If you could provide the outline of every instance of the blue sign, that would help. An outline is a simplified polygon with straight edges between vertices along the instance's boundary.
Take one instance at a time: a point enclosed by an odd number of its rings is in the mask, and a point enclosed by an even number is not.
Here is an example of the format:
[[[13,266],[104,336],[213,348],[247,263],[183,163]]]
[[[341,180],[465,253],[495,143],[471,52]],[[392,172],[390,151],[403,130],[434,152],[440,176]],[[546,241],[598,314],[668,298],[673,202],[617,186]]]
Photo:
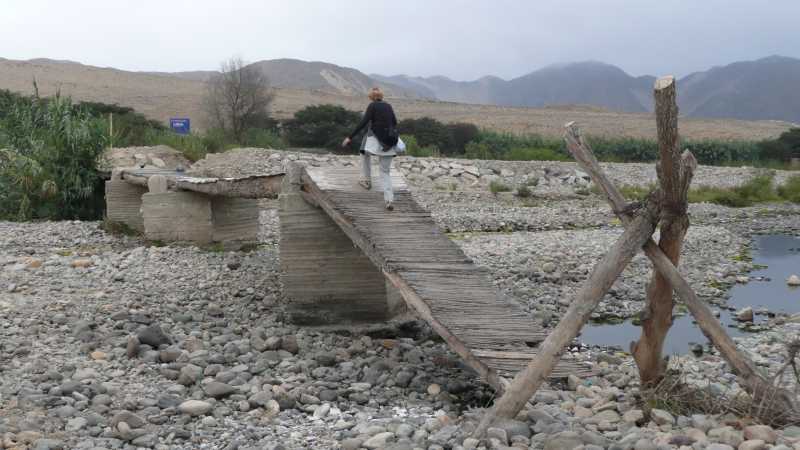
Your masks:
[[[189,134],[191,130],[190,127],[190,118],[170,118],[170,127],[175,133],[180,134]]]

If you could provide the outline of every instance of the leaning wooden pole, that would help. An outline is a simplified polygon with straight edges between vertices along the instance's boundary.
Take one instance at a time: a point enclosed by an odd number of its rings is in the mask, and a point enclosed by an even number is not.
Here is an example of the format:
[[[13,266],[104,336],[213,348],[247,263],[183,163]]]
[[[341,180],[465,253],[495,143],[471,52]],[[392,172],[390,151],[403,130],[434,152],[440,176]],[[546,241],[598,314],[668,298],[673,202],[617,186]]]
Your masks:
[[[484,416],[473,435],[480,438],[498,417],[512,418],[521,410],[553,370],[560,358],[564,349],[579,333],[593,311],[631,260],[653,233],[659,216],[660,208],[656,200],[656,195],[648,199],[622,235],[610,250],[595,267],[589,278],[585,281],[564,315],[555,328],[537,349],[537,355],[524,370],[517,374],[504,394]]]
[[[758,404],[777,406],[778,410],[786,412],[787,420],[800,420],[800,406],[797,399],[787,390],[774,386],[756,370],[755,366],[739,349],[710,310],[699,298],[666,254],[651,238],[644,244],[644,251],[656,269],[667,281],[687,307],[703,333],[717,349],[739,378],[740,383]],[[590,175],[593,181],[604,193],[613,211],[626,226],[632,226],[633,217],[620,192],[604,173],[588,144],[583,140],[576,126],[572,123],[567,123],[565,137],[567,148],[586,173]],[[692,154],[687,151],[682,156],[682,166],[687,170],[694,170],[697,163]]]

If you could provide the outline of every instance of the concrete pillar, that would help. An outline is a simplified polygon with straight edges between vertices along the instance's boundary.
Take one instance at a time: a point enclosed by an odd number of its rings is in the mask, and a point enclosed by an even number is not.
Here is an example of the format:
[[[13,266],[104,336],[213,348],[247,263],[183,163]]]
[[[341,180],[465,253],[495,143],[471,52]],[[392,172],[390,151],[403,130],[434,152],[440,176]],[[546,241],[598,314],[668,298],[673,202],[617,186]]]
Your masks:
[[[282,192],[279,197],[280,207],[280,261],[282,282],[290,320],[296,324],[313,325],[364,324],[385,321],[391,318],[398,309],[398,295],[393,295],[390,302],[385,278],[365,255],[350,240],[324,211],[306,202],[299,191],[299,175],[296,168],[289,168],[283,181]]]
[[[144,224],[141,211],[142,201],[142,195],[146,193],[147,189],[141,186],[131,184],[121,179],[119,171],[113,171],[111,179],[105,182],[106,214],[109,221],[125,224],[131,228],[140,232],[144,232]]]
[[[257,199],[234,198],[224,197],[211,197],[212,220],[213,226],[212,241],[219,242],[241,244],[258,242],[259,218],[260,207]]]
[[[144,224],[145,235],[148,239],[168,242],[175,241],[183,241],[201,244],[211,243],[213,233],[211,199],[206,195],[185,191],[175,191],[177,192],[147,193],[142,196],[142,212]]]

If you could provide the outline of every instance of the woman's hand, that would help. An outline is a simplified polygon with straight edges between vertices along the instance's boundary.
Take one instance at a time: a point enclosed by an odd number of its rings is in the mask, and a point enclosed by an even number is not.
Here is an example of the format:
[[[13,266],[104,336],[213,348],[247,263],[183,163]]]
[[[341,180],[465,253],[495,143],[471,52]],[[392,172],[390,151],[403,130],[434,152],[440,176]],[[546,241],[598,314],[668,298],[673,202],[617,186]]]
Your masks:
[[[346,137],[342,142],[341,146],[343,147],[347,147],[351,142],[351,139],[348,137]]]

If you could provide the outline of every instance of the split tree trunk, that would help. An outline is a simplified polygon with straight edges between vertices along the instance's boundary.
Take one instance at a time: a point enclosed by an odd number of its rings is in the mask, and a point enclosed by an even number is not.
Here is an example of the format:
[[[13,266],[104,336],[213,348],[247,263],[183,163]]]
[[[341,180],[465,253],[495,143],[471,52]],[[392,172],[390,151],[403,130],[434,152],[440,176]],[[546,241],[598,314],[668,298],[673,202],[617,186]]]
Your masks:
[[[660,209],[658,202],[649,197],[637,216],[631,220],[630,225],[609,251],[595,267],[591,275],[582,285],[563,317],[555,328],[537,349],[537,355],[524,370],[517,374],[503,395],[483,418],[472,436],[480,437],[491,426],[497,417],[512,418],[519,412],[547,378],[558,362],[564,349],[578,334],[596,307],[631,260],[651,237],[659,217]]]
[[[800,406],[796,397],[789,391],[773,385],[756,370],[755,366],[739,349],[707,306],[701,301],[685,279],[661,249],[653,240],[649,239],[643,249],[656,269],[669,283],[694,317],[700,329],[717,349],[739,378],[740,383],[753,398],[755,404],[781,412],[786,423],[794,423],[800,420]],[[569,151],[597,185],[605,194],[612,209],[627,227],[633,218],[625,209],[625,201],[618,189],[606,176],[588,145],[583,140],[574,124],[570,123],[566,125],[565,140]],[[682,154],[682,166],[684,171],[694,171],[697,164],[693,155],[687,151]]]
[[[676,88],[673,76],[658,78],[655,84],[654,95],[660,158],[660,162],[657,169],[662,195],[662,217],[660,223],[660,233],[659,246],[674,266],[678,266],[683,241],[689,226],[689,219],[687,213],[688,191],[694,171],[684,166],[681,156],[677,122],[678,118],[678,108],[676,102]],[[642,333],[639,342],[631,342],[631,351],[638,367],[642,385],[652,385],[658,383],[663,376],[666,366],[662,358],[663,343],[672,324],[673,298],[673,290],[666,278],[658,271],[654,271],[647,289],[647,301],[641,317]]]

